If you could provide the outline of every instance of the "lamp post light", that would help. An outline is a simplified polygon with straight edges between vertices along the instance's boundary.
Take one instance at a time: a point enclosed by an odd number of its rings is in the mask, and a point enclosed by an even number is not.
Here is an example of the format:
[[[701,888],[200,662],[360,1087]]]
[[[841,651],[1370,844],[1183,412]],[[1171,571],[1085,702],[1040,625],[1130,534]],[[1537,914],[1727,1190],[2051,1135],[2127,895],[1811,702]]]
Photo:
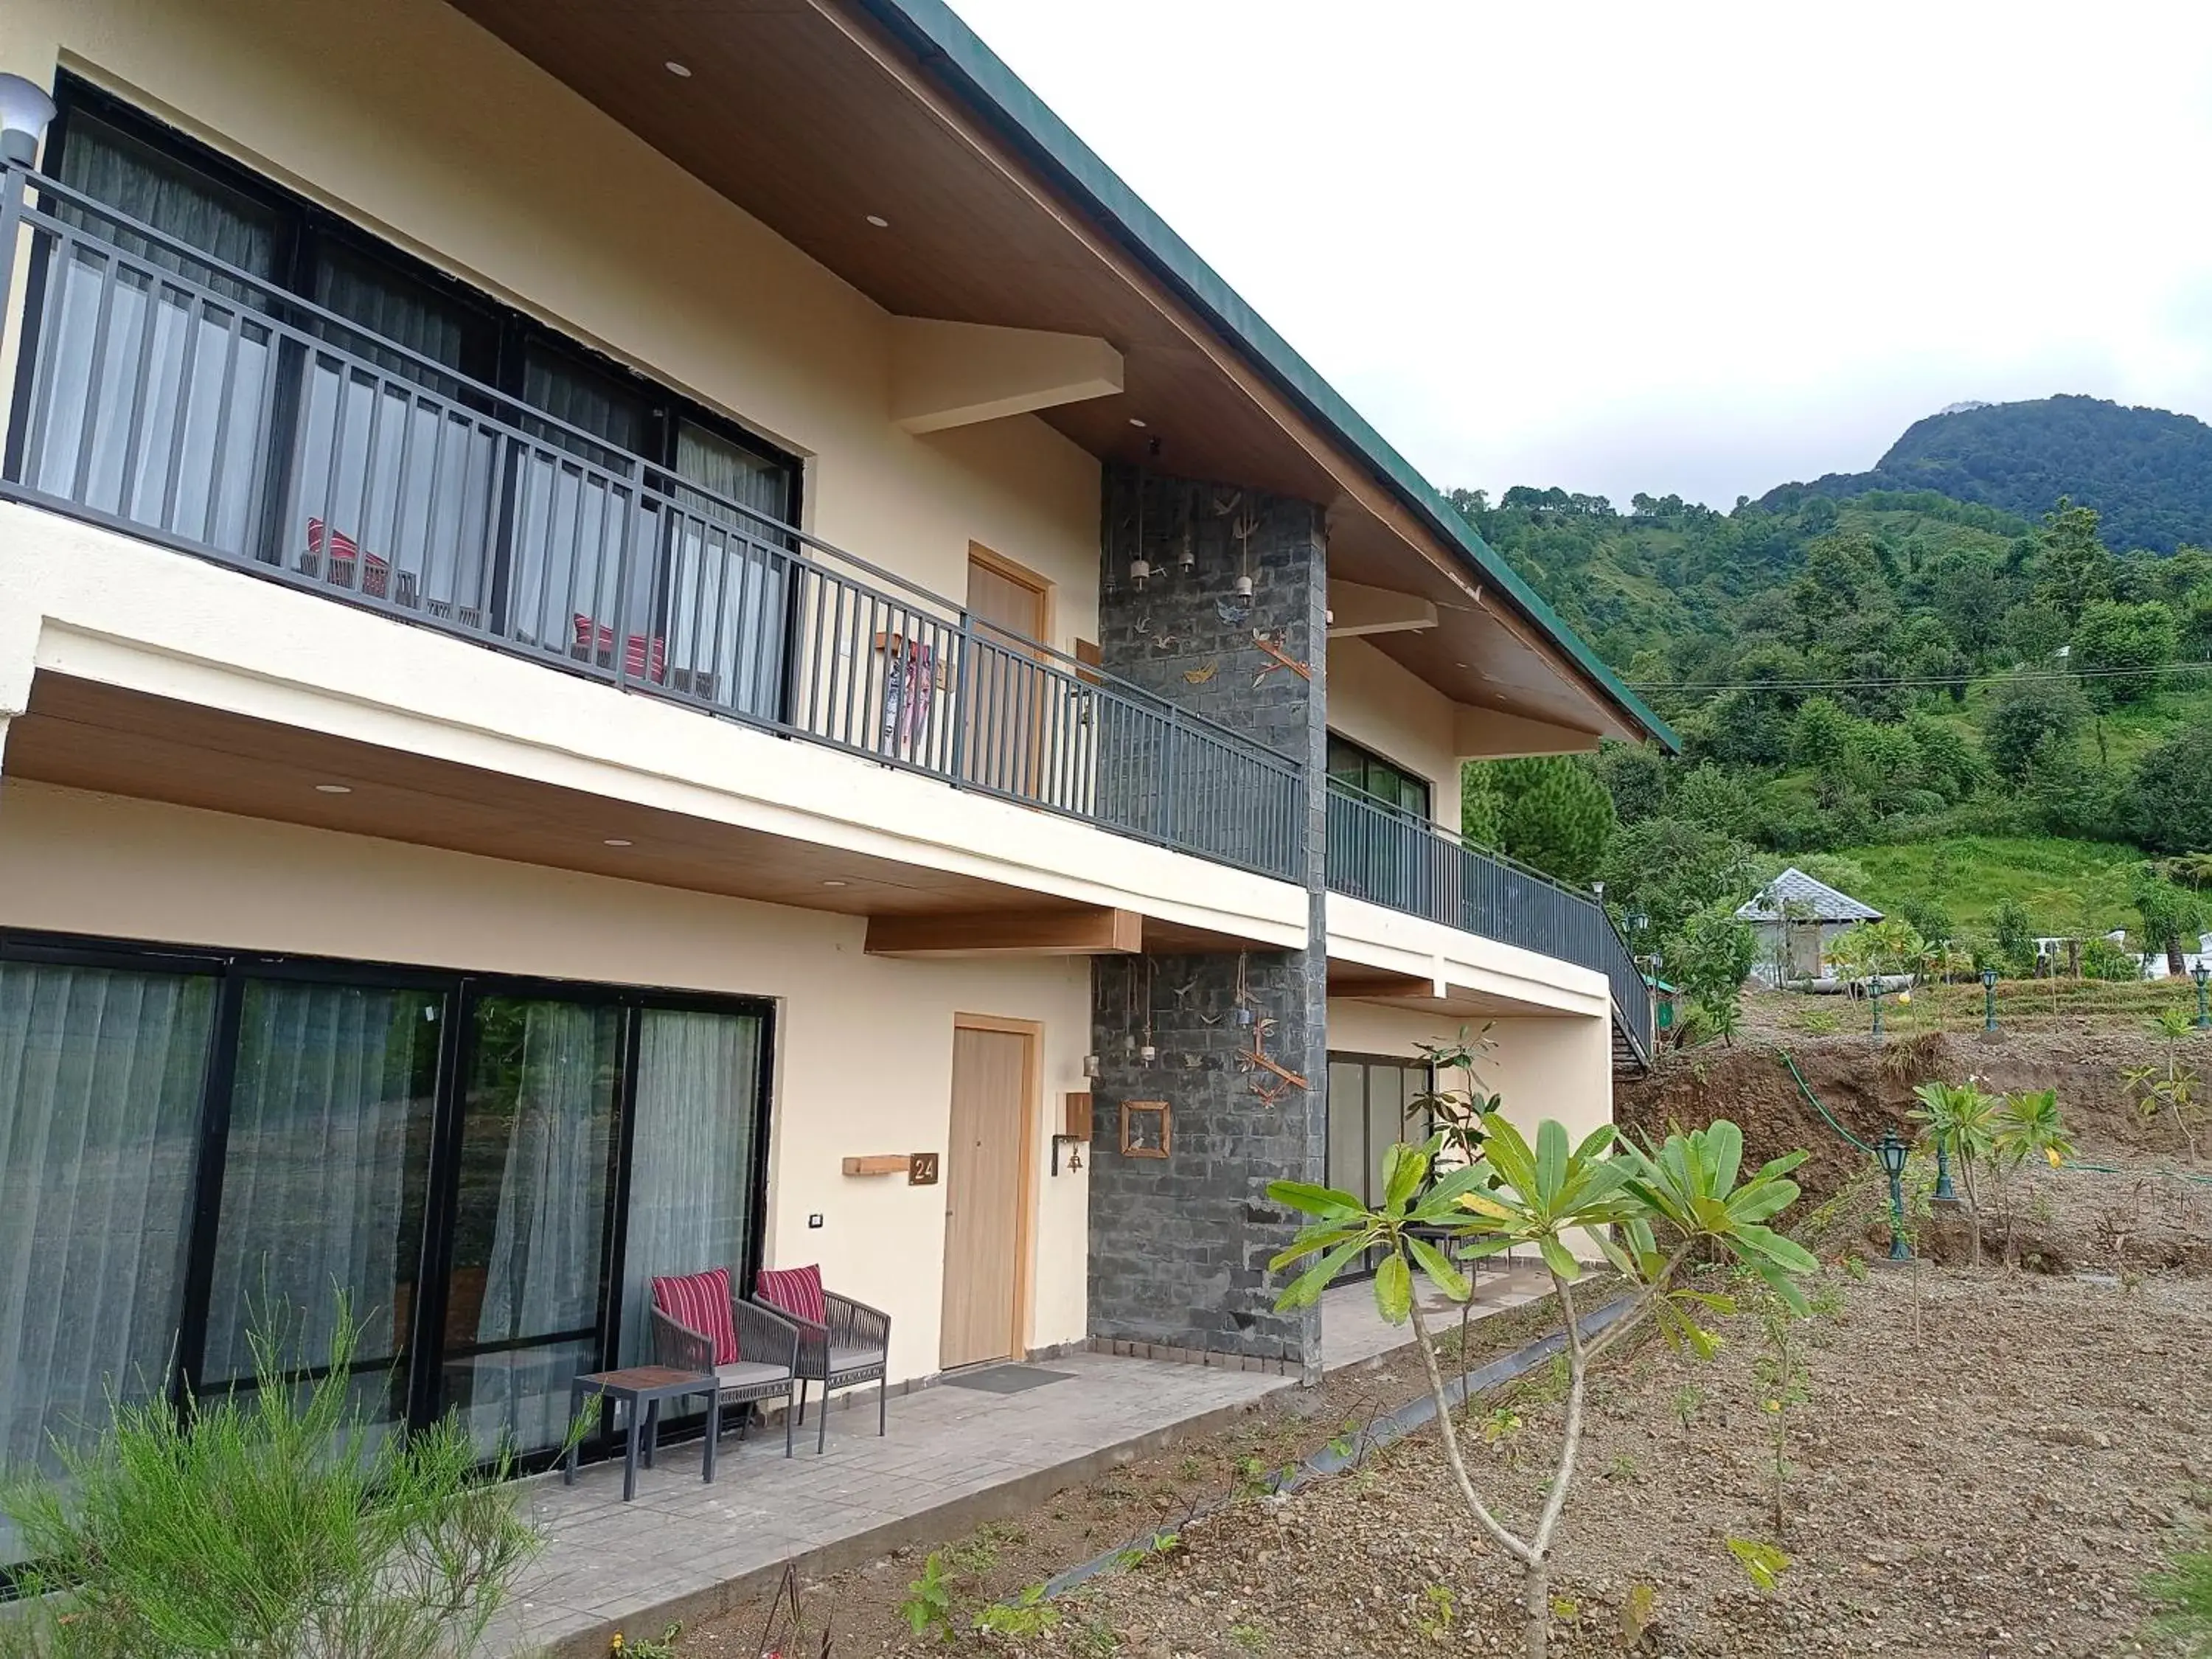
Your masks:
[[[1888,1177],[1893,1218],[1893,1238],[1887,1259],[1895,1261],[1911,1260],[1911,1253],[1905,1243],[1905,1212],[1901,1179],[1909,1157],[1909,1148],[1893,1126],[1887,1129],[1876,1150],[1882,1166]]]
[[[1878,1039],[1882,1036],[1881,983],[1878,974],[1868,977],[1867,985],[1872,1012],[1872,1035]]]
[[[1994,967],[1984,967],[1980,976],[1984,990],[1984,1030],[1993,1031],[1997,1029],[1996,988],[1999,975]]]
[[[2208,1006],[2208,985],[2212,985],[2212,963],[2201,960],[2191,971],[2197,990],[2197,1026],[2201,1029],[2212,1029],[2212,1006]]]
[[[1937,1161],[1937,1179],[1931,1195],[1931,1202],[1955,1206],[1960,1202],[1952,1182],[1946,1146],[1942,1139],[1939,1136],[1934,1138]]]
[[[43,88],[17,74],[0,74],[0,155],[9,165],[29,167],[35,163],[43,132],[56,113],[56,105]]]

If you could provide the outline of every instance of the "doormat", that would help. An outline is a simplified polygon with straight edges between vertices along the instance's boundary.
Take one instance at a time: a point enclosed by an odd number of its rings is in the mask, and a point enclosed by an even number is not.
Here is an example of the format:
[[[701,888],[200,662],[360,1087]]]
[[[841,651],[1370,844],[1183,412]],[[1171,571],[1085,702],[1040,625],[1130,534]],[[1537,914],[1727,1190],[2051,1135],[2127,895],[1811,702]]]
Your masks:
[[[964,1371],[941,1378],[944,1385],[1004,1395],[1017,1394],[1071,1377],[1075,1375],[1015,1363]]]

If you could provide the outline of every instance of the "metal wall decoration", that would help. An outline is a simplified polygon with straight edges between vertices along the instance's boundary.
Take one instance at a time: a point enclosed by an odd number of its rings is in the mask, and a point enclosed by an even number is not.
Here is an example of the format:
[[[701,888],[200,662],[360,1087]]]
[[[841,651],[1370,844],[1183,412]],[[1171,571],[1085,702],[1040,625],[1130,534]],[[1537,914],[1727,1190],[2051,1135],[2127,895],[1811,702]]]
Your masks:
[[[1255,629],[1252,635],[1254,644],[1272,660],[1263,665],[1255,678],[1255,686],[1263,682],[1268,674],[1282,670],[1287,670],[1310,682],[1313,672],[1309,665],[1290,655],[1282,647],[1286,635],[1282,629],[1271,634]]]
[[[1171,1154],[1171,1107],[1167,1101],[1131,1101],[1121,1103],[1121,1151],[1125,1156],[1165,1159]]]

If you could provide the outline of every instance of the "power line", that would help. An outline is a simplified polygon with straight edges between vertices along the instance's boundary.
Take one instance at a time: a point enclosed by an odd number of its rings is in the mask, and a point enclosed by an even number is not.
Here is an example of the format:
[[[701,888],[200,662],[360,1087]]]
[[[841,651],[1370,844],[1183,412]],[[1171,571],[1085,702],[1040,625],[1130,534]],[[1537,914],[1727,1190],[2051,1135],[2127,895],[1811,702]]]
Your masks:
[[[1763,679],[1717,682],[1628,682],[1632,690],[1638,692],[1723,692],[1732,690],[1865,690],[1887,689],[1935,689],[2016,682],[2090,679],[2135,675],[2212,672],[2212,659],[2080,670],[2008,672],[1958,676],[1859,677],[1817,679]]]

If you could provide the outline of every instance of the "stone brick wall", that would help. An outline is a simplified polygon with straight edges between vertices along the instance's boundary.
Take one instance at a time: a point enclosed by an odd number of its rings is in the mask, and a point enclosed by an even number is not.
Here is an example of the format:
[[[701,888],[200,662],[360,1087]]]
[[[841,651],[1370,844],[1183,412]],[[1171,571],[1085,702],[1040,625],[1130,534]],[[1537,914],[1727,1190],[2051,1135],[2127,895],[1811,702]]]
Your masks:
[[[1319,1317],[1273,1312],[1279,1282],[1265,1265],[1297,1230],[1265,1197],[1270,1180],[1320,1178],[1325,1157],[1326,971],[1323,951],[1257,952],[1093,960],[1093,1048],[1101,1058],[1090,1182],[1090,1311],[1093,1339],[1274,1361],[1318,1372]],[[1320,939],[1325,735],[1326,541],[1322,509],[1307,502],[1112,468],[1106,478],[1099,642],[1104,667],[1126,679],[1305,763],[1310,938]],[[1164,1160],[1122,1154],[1121,1105],[1127,1100],[1166,1100],[1171,1108],[1170,1152]],[[1255,1041],[1275,1062],[1309,1080],[1302,1088],[1250,1061]],[[1152,572],[1139,591],[1128,573],[1140,549]],[[1238,574],[1253,577],[1249,603],[1237,597]],[[1308,667],[1310,678],[1282,665],[1283,657]]]

